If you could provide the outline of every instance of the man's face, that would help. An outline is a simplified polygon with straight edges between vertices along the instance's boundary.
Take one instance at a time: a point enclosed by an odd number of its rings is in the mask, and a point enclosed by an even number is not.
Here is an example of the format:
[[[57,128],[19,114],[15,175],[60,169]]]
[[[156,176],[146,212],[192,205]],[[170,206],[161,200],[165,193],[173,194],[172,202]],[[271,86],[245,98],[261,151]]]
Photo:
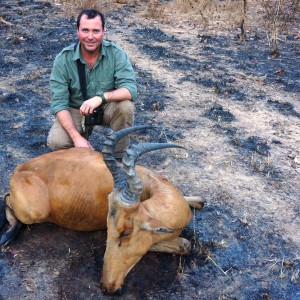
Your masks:
[[[85,52],[93,53],[99,51],[100,46],[102,42],[104,34],[104,30],[102,28],[102,24],[100,16],[96,16],[96,17],[92,19],[87,19],[87,15],[83,15],[80,20],[80,24],[78,29],[77,32],[79,40],[82,46],[82,51],[87,51]]]

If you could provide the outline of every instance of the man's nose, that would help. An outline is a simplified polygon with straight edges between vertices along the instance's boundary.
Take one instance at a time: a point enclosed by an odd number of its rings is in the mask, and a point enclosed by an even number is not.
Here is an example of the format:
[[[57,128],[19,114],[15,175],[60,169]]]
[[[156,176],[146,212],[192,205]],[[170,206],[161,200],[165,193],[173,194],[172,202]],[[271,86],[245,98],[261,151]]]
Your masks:
[[[94,38],[93,37],[93,32],[89,32],[88,37],[90,39]]]

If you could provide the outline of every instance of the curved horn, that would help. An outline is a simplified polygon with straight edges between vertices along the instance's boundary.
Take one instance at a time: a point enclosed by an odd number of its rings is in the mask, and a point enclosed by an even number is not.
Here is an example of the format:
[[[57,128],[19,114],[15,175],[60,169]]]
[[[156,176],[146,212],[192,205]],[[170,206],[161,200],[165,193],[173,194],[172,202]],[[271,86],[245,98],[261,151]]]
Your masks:
[[[145,129],[151,129],[158,130],[162,128],[154,126],[146,125],[142,125],[140,126],[136,126],[123,129],[116,132],[112,130],[108,133],[104,142],[102,152],[104,161],[111,173],[113,177],[114,181],[114,188],[118,189],[125,185],[126,181],[126,176],[123,170],[119,165],[116,160],[114,156],[114,151],[115,147],[119,140],[120,140],[127,135],[133,132]]]
[[[123,129],[115,132],[116,137],[117,141],[115,142],[117,142],[122,138],[129,134],[134,132],[137,131],[145,129],[159,130],[163,129],[162,128],[158,126],[144,125],[138,125],[140,126],[136,126]]]
[[[139,177],[136,172],[135,167],[136,162],[139,156],[147,152],[168,148],[181,148],[186,149],[183,147],[175,144],[165,143],[145,143],[137,145],[133,145],[126,150],[126,154],[122,160],[124,165],[124,170],[126,174],[127,180],[126,188],[122,190],[120,198],[124,204],[133,205],[139,202],[140,195],[142,191],[142,183]]]

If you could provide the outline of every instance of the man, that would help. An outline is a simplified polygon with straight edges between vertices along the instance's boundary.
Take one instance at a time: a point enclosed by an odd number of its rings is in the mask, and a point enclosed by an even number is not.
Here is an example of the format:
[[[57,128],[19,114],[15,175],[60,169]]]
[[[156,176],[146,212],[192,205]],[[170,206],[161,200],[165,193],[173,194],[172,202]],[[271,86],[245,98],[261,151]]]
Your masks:
[[[77,33],[79,41],[78,45],[72,45],[63,49],[55,59],[50,79],[51,103],[51,111],[56,117],[55,121],[49,132],[47,143],[52,150],[74,147],[84,147],[94,149],[88,140],[88,135],[92,128],[83,128],[83,118],[92,114],[96,108],[102,106],[103,110],[103,125],[110,126],[114,131],[133,126],[134,117],[134,107],[133,103],[137,97],[137,90],[133,68],[126,54],[119,46],[112,42],[104,40],[105,21],[103,16],[100,12],[88,9],[81,12],[77,19]],[[87,101],[83,97],[78,74],[77,63],[78,58],[84,64],[86,81]],[[117,145],[115,151],[116,158],[122,158],[129,142],[128,138],[124,138]]]

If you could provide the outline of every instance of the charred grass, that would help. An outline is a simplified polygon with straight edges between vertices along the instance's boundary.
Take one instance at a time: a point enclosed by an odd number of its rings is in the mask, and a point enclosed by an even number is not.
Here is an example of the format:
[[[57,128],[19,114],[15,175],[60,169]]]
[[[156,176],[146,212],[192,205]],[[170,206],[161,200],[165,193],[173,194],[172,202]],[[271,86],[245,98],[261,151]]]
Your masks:
[[[137,104],[136,124],[161,125],[163,130],[133,136],[133,141],[172,141],[188,147],[186,153],[175,150],[150,154],[140,159],[140,163],[164,173],[187,195],[200,195],[207,201],[203,211],[194,211],[191,223],[183,232],[183,236],[192,241],[192,253],[187,257],[176,257],[166,254],[148,253],[135,267],[127,277],[124,299],[296,299],[300,297],[299,282],[299,249],[296,237],[299,227],[295,216],[299,216],[298,189],[299,169],[296,135],[293,129],[299,121],[298,101],[295,95],[300,92],[299,53],[299,41],[293,29],[297,10],[297,1],[277,1],[273,11],[266,0],[260,6],[253,6],[254,1],[241,1],[33,1],[17,1],[4,0],[1,4],[0,33],[2,39],[0,57],[1,68],[0,99],[1,112],[0,159],[0,195],[7,193],[9,177],[16,165],[48,151],[45,142],[52,120],[49,111],[49,96],[48,81],[53,59],[58,52],[76,39],[75,18],[78,10],[88,6],[100,9],[108,15],[108,36],[119,39],[127,47],[135,69],[140,94]],[[76,233],[48,224],[26,227],[15,242],[8,247],[3,247],[0,256],[0,298],[57,299],[103,299],[98,283],[102,267],[106,233]],[[98,128],[92,138],[93,145],[101,151],[103,130]],[[233,30],[217,34],[219,27]],[[264,118],[269,118],[264,127],[258,128]],[[254,15],[260,18],[254,26]],[[132,45],[138,45],[138,51],[134,51]],[[259,14],[249,13],[256,8]],[[242,28],[246,36],[241,38]]]

